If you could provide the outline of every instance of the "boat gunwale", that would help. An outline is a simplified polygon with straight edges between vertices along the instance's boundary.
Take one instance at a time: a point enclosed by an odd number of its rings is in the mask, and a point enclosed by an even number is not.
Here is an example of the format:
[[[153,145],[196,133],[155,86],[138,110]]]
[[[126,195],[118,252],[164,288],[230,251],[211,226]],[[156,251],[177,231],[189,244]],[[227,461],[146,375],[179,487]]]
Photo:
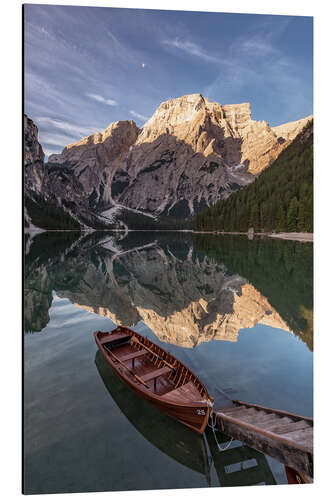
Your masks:
[[[153,342],[147,339],[140,334],[126,327],[117,327],[113,332],[118,329],[125,330],[132,335],[136,335],[144,340],[148,340],[153,345],[158,347],[180,364],[177,368],[185,367],[189,374],[193,375],[205,391],[206,401],[201,401],[177,402],[167,398],[167,393],[161,396],[155,393],[150,389],[148,389],[142,384],[137,383],[126,373],[119,370],[119,364],[116,364],[107,353],[100,341],[99,335],[101,334],[105,335],[111,332],[94,331],[94,336],[97,344],[103,356],[121,379],[125,379],[128,384],[139,391],[144,393],[154,400],[156,400],[174,407],[178,407],[191,408],[191,407],[206,408],[212,405],[214,400],[210,397],[206,388],[197,375],[196,375],[185,365],[177,358],[167,351]]]

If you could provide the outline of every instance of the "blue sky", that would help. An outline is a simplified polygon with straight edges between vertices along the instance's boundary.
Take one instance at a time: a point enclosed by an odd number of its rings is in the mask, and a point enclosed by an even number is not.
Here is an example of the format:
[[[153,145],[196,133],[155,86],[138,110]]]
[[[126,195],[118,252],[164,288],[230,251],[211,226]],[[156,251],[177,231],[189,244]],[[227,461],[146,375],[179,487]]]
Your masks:
[[[312,18],[304,17],[211,13],[39,5],[25,5],[24,13],[25,55],[25,112],[37,123],[41,143],[46,154],[60,152],[67,144],[75,142],[82,137],[105,129],[112,121],[133,119],[140,128],[162,101],[192,93],[200,93],[211,100],[224,104],[251,102],[252,119],[266,121],[273,126],[312,114],[313,58]]]

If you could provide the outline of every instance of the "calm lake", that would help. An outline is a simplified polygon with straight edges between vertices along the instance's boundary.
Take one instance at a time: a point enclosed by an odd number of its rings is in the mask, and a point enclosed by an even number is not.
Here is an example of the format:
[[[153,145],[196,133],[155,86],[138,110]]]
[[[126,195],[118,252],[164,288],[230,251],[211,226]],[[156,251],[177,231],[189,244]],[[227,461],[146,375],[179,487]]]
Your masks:
[[[211,430],[200,436],[156,410],[133,393],[114,375],[98,351],[93,336],[95,330],[111,330],[118,324],[131,326],[178,357],[196,373],[218,403],[225,404],[225,398],[220,389],[232,397],[309,416],[313,415],[313,244],[265,238],[249,239],[245,236],[223,236],[170,232],[93,233],[53,232],[26,238],[25,274],[24,395],[24,492],[28,494],[222,486],[287,483],[284,467],[274,460],[234,440],[226,451],[219,451]],[[230,440],[220,433],[216,436],[225,447]]]

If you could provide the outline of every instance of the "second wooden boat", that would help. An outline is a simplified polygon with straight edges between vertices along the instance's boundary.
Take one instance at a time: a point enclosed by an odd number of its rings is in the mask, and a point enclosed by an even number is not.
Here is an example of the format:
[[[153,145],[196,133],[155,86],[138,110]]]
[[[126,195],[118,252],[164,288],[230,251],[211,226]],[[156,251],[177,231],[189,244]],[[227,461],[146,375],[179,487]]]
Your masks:
[[[204,385],[194,373],[179,360],[156,344],[127,327],[120,326],[111,332],[104,332],[98,331],[94,333],[95,340],[101,353],[117,375],[132,389],[144,399],[148,401],[160,410],[200,434],[205,430],[214,400],[209,394]]]
[[[297,472],[299,476],[304,475],[306,481],[311,481],[305,477],[313,478],[313,418],[293,413],[238,400],[232,400],[233,405],[212,411],[212,417],[218,429],[229,436],[240,441],[257,450],[271,456]]]

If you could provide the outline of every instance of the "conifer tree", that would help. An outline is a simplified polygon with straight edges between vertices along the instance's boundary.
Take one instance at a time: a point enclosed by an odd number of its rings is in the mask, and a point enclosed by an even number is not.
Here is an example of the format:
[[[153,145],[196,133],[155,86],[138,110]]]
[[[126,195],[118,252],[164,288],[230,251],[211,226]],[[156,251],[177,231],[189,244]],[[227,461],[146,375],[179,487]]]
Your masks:
[[[289,232],[293,232],[297,231],[298,213],[298,202],[296,197],[293,197],[289,205],[287,213],[287,228]]]

